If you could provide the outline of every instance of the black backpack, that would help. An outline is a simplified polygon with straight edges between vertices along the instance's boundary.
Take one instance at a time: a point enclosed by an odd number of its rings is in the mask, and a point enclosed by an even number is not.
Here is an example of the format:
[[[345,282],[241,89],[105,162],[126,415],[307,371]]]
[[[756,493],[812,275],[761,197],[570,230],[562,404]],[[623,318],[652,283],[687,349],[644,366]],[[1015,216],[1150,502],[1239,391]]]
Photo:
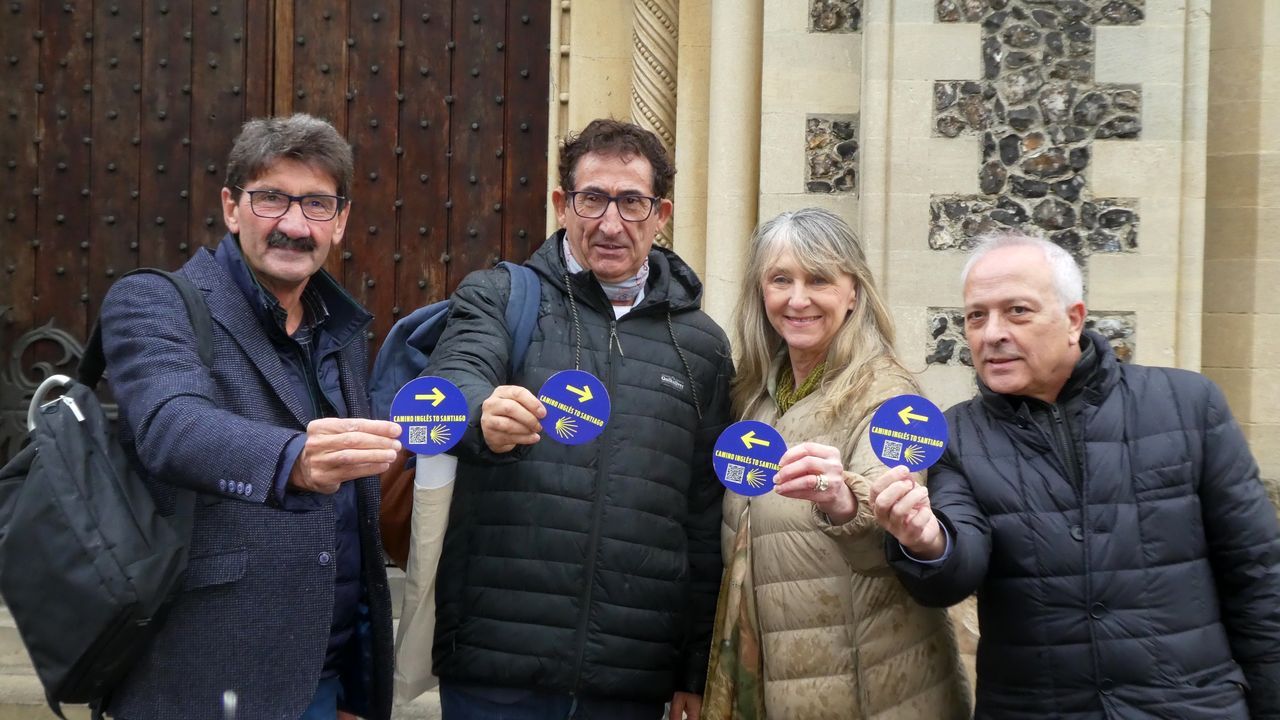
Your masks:
[[[61,718],[60,703],[90,703],[99,718],[111,690],[120,683],[156,633],[170,597],[178,587],[187,562],[195,498],[193,491],[178,492],[174,515],[162,517],[144,481],[133,470],[122,447],[109,436],[108,421],[93,391],[105,369],[100,327],[95,325],[80,366],[79,383],[63,376],[48,377],[33,396],[28,416],[29,444],[0,470],[0,595],[9,608],[52,709]],[[211,320],[200,292],[181,276],[146,268],[133,271],[164,275],[178,288],[191,318],[202,360],[208,366],[212,359]],[[65,385],[61,398],[40,404],[49,387]]]

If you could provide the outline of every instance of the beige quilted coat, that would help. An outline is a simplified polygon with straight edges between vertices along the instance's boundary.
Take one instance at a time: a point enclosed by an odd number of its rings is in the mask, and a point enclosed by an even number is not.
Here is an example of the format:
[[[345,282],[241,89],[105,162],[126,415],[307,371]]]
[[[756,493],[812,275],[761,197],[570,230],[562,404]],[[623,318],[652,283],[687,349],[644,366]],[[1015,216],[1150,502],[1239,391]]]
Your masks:
[[[790,446],[809,440],[841,448],[846,470],[845,479],[859,502],[858,516],[845,525],[832,527],[811,503],[767,493],[751,500],[752,560],[765,664],[765,698],[769,720],[950,720],[970,717],[968,689],[946,611],[922,608],[913,602],[886,566],[882,535],[868,505],[868,483],[886,469],[873,454],[867,437],[871,414],[885,400],[899,394],[919,392],[908,376],[886,364],[868,393],[850,406],[837,423],[821,423],[816,416],[817,393],[802,400],[780,419],[772,402],[754,418],[775,426]],[[725,493],[722,544],[727,557],[746,498],[733,493]]]

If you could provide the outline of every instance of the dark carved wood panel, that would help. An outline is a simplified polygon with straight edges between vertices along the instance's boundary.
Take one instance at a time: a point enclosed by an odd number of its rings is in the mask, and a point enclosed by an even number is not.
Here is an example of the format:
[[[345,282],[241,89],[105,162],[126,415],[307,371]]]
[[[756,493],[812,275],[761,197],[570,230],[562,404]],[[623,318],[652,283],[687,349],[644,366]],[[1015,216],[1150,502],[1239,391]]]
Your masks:
[[[491,266],[501,255],[501,214],[503,155],[504,49],[506,19],[504,1],[486,0],[462,5],[466,10],[455,15],[452,77],[451,176],[450,199],[451,241],[450,281],[455,283],[471,271]],[[473,98],[466,106],[456,104],[459,96]]]
[[[332,122],[342,132],[346,133],[347,50],[350,4],[344,0],[318,0],[309,3],[292,20],[293,32],[281,38],[279,60],[287,51],[292,61],[279,70],[290,74],[290,84],[280,92],[281,100],[291,103],[289,110],[309,113]]]
[[[190,239],[211,239],[221,236],[225,230],[222,217],[221,192],[226,176],[226,158],[232,146],[236,129],[247,118],[245,88],[249,77],[266,72],[267,65],[246,62],[246,22],[249,12],[245,3],[224,3],[214,0],[212,5],[196,4],[193,21],[201,30],[192,34],[191,115],[189,134],[180,140],[181,145],[190,147],[189,180],[180,186],[179,196],[188,207],[188,230],[178,245],[179,252],[193,251],[200,243],[191,243]],[[266,111],[255,108],[255,114]]]
[[[395,303],[395,275],[394,260],[397,225],[397,96],[399,92],[399,58],[398,37],[400,6],[396,0],[375,0],[352,6],[349,29],[347,135],[358,161],[352,193],[353,207],[344,242],[348,253],[343,279],[347,287],[363,305],[376,313],[370,339],[384,337],[391,327],[391,308]]]
[[[194,11],[191,3],[173,3],[169,0],[144,0],[142,30],[134,35],[143,43],[143,71],[139,90],[141,98],[140,178],[139,257],[141,265],[175,269],[186,260],[192,247],[188,240],[188,197],[182,197],[191,171],[190,140],[192,114],[191,83],[193,61]],[[209,7],[202,3],[200,25],[202,32],[208,23]]]
[[[444,101],[450,90],[450,52],[448,47],[452,34],[450,13],[440,11],[433,2],[407,3],[402,16],[402,37],[405,43],[401,64],[403,102],[400,106],[400,140],[403,153],[400,158],[399,185],[402,202],[397,271],[398,310],[407,312],[444,296],[448,288],[448,223],[449,153],[446,133],[449,127],[449,106]]]
[[[21,417],[34,384],[52,371],[73,372],[86,333],[111,282],[139,264],[176,268],[202,245],[214,245],[225,231],[220,201],[227,152],[242,122],[250,117],[304,111],[328,119],[350,139],[357,156],[352,211],[344,242],[326,266],[375,315],[374,346],[398,316],[445,297],[467,273],[502,259],[522,260],[541,242],[544,225],[550,0],[372,0],[59,0],[5,0],[0,12],[0,242],[0,460],[15,451],[22,439]]]
[[[546,108],[549,83],[549,55],[550,17],[543,3],[535,0],[513,0],[507,4],[506,48],[503,56],[506,81],[504,157],[508,158],[504,173],[503,256],[509,258],[525,258],[543,242],[546,211],[546,178],[548,115]]]
[[[90,200],[91,110],[91,79],[92,15],[83,8],[48,0],[40,3],[41,27],[34,33],[40,48],[40,79],[36,84],[39,124],[39,175],[37,223],[36,238],[39,242],[36,263],[34,305],[37,319],[51,318],[55,325],[82,335],[86,323],[88,226],[86,210]]]
[[[141,141],[140,94],[132,89],[142,74],[143,43],[134,39],[133,33],[142,27],[142,0],[130,0],[113,3],[97,3],[94,8],[95,41],[93,51],[94,98],[93,117],[95,148],[91,181],[89,276],[89,317],[96,317],[101,300],[116,277],[137,265],[140,234],[138,220],[140,177],[138,145]]]
[[[0,347],[9,348],[22,332],[33,327],[34,309],[31,299],[34,293],[36,249],[31,244],[36,237],[37,198],[33,193],[39,182],[37,167],[38,97],[33,90],[38,81],[39,45],[34,37],[39,27],[39,12],[35,6],[18,4],[5,9],[0,24],[0,49],[4,60],[0,67],[0,100],[5,114],[0,135],[0,162],[4,163],[4,182],[0,182],[0,212],[4,213],[0,230],[0,258],[4,271],[0,294]]]
[[[246,67],[244,84],[245,102],[248,117],[260,115],[273,111],[273,94],[275,87],[273,72],[273,44],[276,36],[273,19],[274,3],[261,0],[250,0],[246,2],[244,36],[245,60]],[[227,140],[234,138],[234,132]]]

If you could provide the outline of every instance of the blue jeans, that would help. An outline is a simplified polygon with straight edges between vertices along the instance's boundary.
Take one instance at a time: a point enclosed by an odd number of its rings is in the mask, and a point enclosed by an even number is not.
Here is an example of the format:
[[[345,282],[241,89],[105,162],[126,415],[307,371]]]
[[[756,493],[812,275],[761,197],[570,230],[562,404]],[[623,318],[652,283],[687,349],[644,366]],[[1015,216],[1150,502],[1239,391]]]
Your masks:
[[[507,688],[493,688],[441,683],[440,697],[443,720],[660,720],[663,716],[663,704],[615,701]]]
[[[320,679],[312,701],[299,720],[336,720],[338,706],[343,694],[342,684],[338,677]]]

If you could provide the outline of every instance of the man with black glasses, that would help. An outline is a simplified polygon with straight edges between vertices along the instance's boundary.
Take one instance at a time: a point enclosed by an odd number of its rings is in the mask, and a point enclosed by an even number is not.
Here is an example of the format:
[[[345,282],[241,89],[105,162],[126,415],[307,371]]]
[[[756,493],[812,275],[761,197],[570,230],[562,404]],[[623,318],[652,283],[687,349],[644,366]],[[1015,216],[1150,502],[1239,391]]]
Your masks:
[[[728,420],[732,367],[726,335],[700,308],[702,284],[680,257],[653,242],[673,212],[669,194],[674,170],[657,136],[632,124],[599,119],[564,142],[559,163],[560,184],[551,195],[561,227],[527,263],[541,279],[539,320],[523,367],[508,369],[511,341],[504,319],[511,277],[502,269],[473,273],[458,287],[449,323],[426,372],[454,382],[467,397],[472,422],[457,449],[457,480],[437,582],[437,627],[433,653],[444,718],[596,718],[657,720],[668,701],[672,718],[698,718],[722,562],[719,547],[722,487],[713,474],[710,451]],[[538,391],[554,372],[574,369],[590,372],[604,384],[612,407],[601,435],[588,443],[573,446],[552,440]]]
[[[163,507],[172,507],[177,490],[197,491],[193,538],[184,582],[153,645],[110,699],[109,713],[124,720],[256,718],[334,719],[340,709],[373,719],[390,717],[392,643],[390,601],[378,530],[379,474],[389,467],[400,448],[398,425],[368,418],[366,329],[372,317],[322,269],[326,255],[341,242],[351,209],[346,197],[353,175],[352,149],[329,123],[306,115],[246,122],[231,151],[222,202],[228,233],[214,251],[200,249],[179,272],[203,294],[212,322],[213,363],[201,361],[192,324],[174,285],[155,275],[129,276],[112,287],[101,312],[110,385],[119,403],[122,441]]]

